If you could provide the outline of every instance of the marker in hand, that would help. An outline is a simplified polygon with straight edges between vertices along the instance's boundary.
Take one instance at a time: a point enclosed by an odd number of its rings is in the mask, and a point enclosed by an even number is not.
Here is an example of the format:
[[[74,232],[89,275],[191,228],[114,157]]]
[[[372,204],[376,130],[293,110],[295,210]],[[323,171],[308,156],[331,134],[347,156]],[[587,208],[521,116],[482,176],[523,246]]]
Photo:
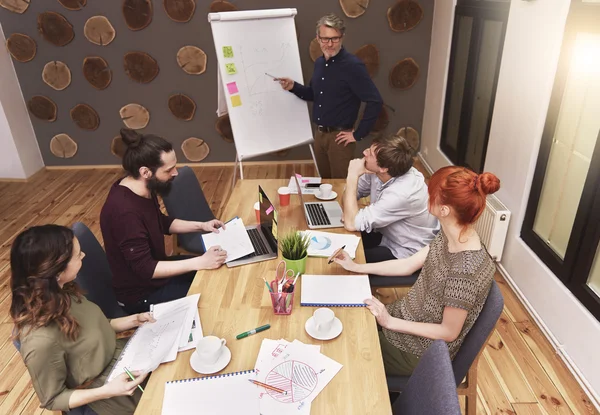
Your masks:
[[[273,78],[274,81],[278,81],[281,79],[274,77],[275,76],[269,74],[265,72],[265,76],[266,75],[270,77]]]

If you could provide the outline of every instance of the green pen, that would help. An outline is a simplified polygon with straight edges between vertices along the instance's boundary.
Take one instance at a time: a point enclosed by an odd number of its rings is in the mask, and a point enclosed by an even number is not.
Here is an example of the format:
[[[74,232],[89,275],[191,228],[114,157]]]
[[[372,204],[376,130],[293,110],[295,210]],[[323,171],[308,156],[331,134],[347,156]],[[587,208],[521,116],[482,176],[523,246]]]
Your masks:
[[[125,367],[124,368],[125,371],[131,379],[133,382],[135,379],[135,378],[129,370]],[[138,388],[143,392],[144,392],[144,389],[140,386],[142,385],[137,385]]]
[[[253,330],[248,331],[240,334],[236,336],[236,339],[241,339],[249,336],[256,333],[266,330],[270,328],[270,324],[266,324]]]

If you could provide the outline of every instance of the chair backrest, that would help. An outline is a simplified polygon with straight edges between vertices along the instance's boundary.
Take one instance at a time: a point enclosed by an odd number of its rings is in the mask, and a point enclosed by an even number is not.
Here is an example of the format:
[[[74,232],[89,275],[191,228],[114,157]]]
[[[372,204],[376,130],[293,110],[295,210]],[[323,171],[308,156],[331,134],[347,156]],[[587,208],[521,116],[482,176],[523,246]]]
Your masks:
[[[85,256],[82,262],[82,266],[75,281],[81,286],[87,299],[99,306],[107,318],[113,318],[122,317],[127,315],[124,311],[118,304],[112,285],[112,276],[106,255],[102,247],[94,235],[87,226],[80,222],[76,222],[72,228],[75,235],[78,239]]]
[[[405,388],[393,406],[393,415],[460,415],[461,413],[454,377],[452,365],[447,345],[444,340],[435,340],[421,357]]]
[[[474,360],[484,345],[488,337],[494,328],[503,310],[504,302],[501,292],[496,282],[492,280],[492,284],[487,298],[483,308],[472,328],[467,334],[452,363],[454,371],[456,386],[460,385],[465,377]]]

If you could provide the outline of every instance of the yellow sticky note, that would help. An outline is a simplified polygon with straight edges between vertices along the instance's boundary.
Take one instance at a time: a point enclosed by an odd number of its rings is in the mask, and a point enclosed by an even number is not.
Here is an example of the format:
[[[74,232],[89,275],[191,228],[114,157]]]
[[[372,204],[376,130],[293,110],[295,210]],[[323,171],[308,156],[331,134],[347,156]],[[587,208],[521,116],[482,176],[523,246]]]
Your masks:
[[[274,221],[277,222],[278,222],[278,215],[276,210],[274,210]]]
[[[233,107],[237,107],[242,105],[241,99],[240,95],[234,95],[236,96],[231,96],[231,102]]]
[[[232,75],[237,73],[237,71],[234,63],[227,63],[226,65],[225,63],[226,69],[227,74]]]
[[[259,200],[262,205],[263,201],[262,193],[259,192]]]
[[[272,227],[272,233],[274,238],[277,239],[277,223],[274,221],[273,220]]]
[[[223,54],[225,58],[232,58],[234,57],[233,50],[231,46],[223,46],[222,51],[223,49]]]

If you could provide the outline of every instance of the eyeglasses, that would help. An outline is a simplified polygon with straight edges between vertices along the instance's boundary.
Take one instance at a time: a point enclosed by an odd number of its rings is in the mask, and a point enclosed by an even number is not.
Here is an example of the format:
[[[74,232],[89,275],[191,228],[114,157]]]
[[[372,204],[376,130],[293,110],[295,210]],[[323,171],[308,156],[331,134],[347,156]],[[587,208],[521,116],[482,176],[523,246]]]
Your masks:
[[[330,41],[335,44],[335,43],[339,43],[342,37],[341,36],[333,37],[321,37],[319,36],[318,38],[320,42],[325,44],[330,42]]]

